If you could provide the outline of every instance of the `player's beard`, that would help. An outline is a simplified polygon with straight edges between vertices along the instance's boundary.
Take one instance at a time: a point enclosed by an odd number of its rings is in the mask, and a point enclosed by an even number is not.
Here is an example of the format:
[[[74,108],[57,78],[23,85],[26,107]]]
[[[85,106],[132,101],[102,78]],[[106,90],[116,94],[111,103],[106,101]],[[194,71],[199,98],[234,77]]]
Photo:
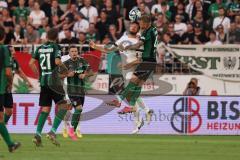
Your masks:
[[[136,36],[138,32],[135,32],[129,31],[129,34],[133,36]]]

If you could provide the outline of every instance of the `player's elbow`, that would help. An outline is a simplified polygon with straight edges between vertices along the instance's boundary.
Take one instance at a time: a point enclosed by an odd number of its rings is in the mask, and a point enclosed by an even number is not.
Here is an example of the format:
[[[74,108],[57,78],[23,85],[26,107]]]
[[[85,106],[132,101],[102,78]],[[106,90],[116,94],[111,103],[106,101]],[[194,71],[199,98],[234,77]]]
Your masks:
[[[6,73],[4,74],[8,77],[12,77],[12,69],[10,68],[6,68]]]

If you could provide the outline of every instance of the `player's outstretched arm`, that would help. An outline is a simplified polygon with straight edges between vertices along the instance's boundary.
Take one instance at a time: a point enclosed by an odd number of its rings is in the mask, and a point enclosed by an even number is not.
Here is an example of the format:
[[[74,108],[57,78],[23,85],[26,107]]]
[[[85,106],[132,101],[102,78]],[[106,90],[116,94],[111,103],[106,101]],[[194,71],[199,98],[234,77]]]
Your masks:
[[[92,41],[91,40],[89,44],[90,46],[90,47],[94,49],[102,52],[107,53],[119,50],[118,47],[112,44],[110,45],[103,45],[105,46],[101,45],[98,45]]]
[[[35,64],[36,60],[37,59],[31,58],[30,63],[29,61],[29,66],[34,73],[37,78],[39,76],[38,71],[38,70]]]
[[[143,46],[144,42],[140,40],[139,42],[138,40],[138,43],[124,47],[124,50],[135,50],[140,49],[141,46]]]
[[[17,72],[16,72],[26,83],[27,81],[27,85],[31,88],[33,88],[33,86],[25,74],[21,68],[18,68]]]

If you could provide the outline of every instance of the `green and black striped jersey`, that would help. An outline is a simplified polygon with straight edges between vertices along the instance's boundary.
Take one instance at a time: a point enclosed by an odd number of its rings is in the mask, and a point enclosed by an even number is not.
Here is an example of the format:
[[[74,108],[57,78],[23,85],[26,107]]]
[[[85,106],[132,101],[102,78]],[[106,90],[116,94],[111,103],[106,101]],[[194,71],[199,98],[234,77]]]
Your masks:
[[[82,94],[85,93],[84,80],[79,78],[79,75],[84,73],[87,70],[89,70],[89,63],[85,60],[82,58],[77,58],[79,59],[75,60],[70,59],[64,62],[64,63],[70,72],[72,71],[76,74],[72,77],[67,77],[68,94],[69,93],[78,94]]]
[[[37,48],[34,54],[33,53],[33,58],[37,60],[39,62],[40,74],[40,79],[39,79],[41,87],[42,86],[47,86],[52,85],[54,84],[53,73],[56,72],[55,70],[57,66],[55,63],[55,59],[58,58],[60,59],[61,57],[61,49],[59,45],[53,42],[46,42],[46,43]]]
[[[140,37],[140,40],[144,42],[144,50],[142,54],[142,60],[145,61],[151,61],[156,62],[156,51],[158,43],[158,32],[156,28],[157,27],[152,26],[151,27],[144,31],[143,32]]]
[[[7,83],[8,83],[7,81],[6,72],[6,68],[11,68],[12,64],[12,59],[9,49],[8,50],[7,46],[1,44],[0,47],[0,94],[2,94],[6,93]]]

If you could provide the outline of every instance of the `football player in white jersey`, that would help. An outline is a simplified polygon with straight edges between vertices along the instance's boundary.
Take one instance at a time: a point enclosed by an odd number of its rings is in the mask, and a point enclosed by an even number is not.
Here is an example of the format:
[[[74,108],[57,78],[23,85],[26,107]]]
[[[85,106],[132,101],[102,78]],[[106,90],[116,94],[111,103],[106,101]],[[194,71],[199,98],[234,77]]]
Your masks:
[[[138,23],[134,22],[131,22],[129,30],[129,33],[124,34],[120,39],[116,41],[114,45],[110,46],[101,46],[97,45],[93,42],[90,42],[90,46],[94,49],[99,50],[105,53],[118,50],[117,46],[121,45],[124,46],[135,44],[138,42],[138,37],[139,27]],[[121,59],[122,57],[122,63],[118,66],[122,68],[122,73],[125,80],[124,84],[127,85],[132,75],[135,70],[136,66],[141,60],[141,52],[132,50],[128,50],[124,51],[120,51]],[[140,114],[140,110],[144,110],[147,118],[146,117],[148,125],[150,123],[152,114],[153,114],[153,110],[149,109],[144,103],[142,99],[143,98],[138,98],[136,105],[136,112],[132,112],[134,113],[135,121],[135,127],[136,127],[132,132],[133,134],[138,133],[140,129],[144,124],[143,118],[142,118]]]

